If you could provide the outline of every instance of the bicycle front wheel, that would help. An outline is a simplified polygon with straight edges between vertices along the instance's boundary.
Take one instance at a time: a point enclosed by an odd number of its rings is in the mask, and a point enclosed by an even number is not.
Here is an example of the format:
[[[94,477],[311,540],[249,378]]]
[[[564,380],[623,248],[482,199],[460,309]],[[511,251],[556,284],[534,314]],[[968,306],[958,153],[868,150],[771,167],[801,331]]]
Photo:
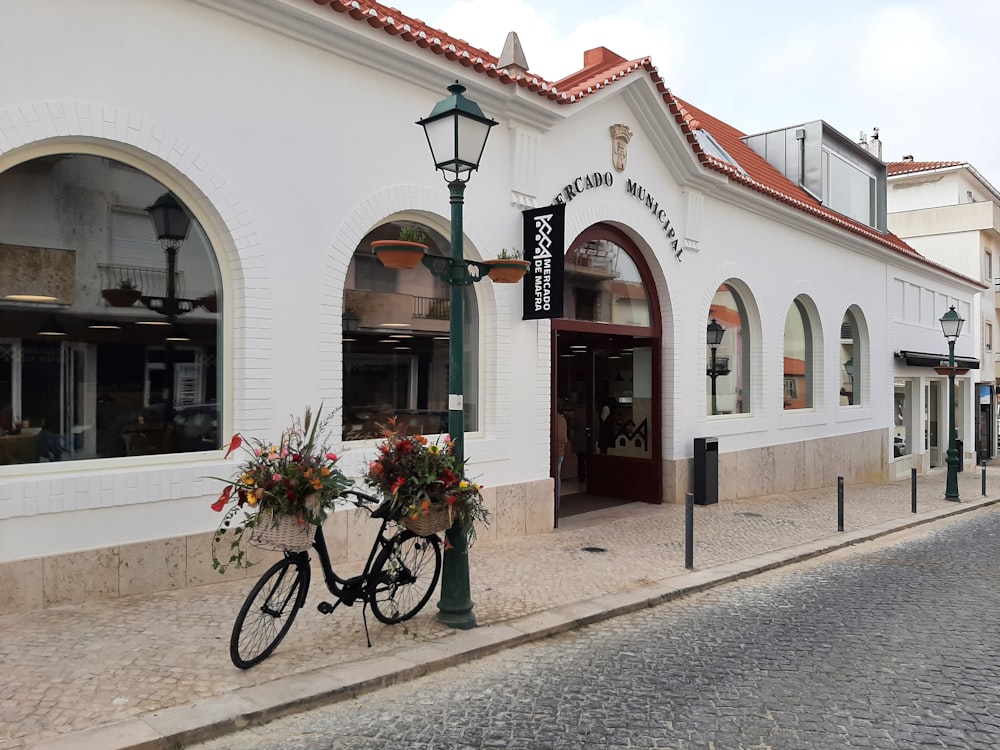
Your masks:
[[[372,610],[378,620],[387,624],[393,624],[410,619],[422,609],[429,599],[438,581],[441,570],[441,556],[440,541],[437,536],[422,537],[405,530],[393,537],[380,553],[373,566],[372,575],[375,582],[371,590],[369,599]]]
[[[310,571],[307,554],[299,554],[286,557],[273,565],[256,583],[243,604],[233,628],[230,643],[230,655],[235,667],[247,669],[261,662],[275,650],[290,628],[298,611],[304,603],[310,580]]]

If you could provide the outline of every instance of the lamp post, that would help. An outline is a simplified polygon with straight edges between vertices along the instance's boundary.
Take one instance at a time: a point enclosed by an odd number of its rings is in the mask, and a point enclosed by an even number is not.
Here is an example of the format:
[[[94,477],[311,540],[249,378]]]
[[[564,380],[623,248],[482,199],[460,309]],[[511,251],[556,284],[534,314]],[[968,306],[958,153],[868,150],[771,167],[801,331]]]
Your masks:
[[[711,415],[717,415],[717,396],[716,381],[718,376],[723,373],[717,367],[717,349],[721,345],[725,331],[724,327],[713,317],[707,327],[706,340],[711,352],[711,363],[710,368],[707,373],[711,379]]]
[[[177,254],[188,233],[191,222],[190,216],[171,193],[163,193],[154,204],[146,209],[153,223],[157,238],[166,253],[167,262],[166,293],[164,297],[144,296],[141,301],[150,309],[164,315],[171,327],[165,345],[166,391],[163,422],[165,428],[171,423],[173,416],[175,362],[172,342],[182,340],[174,326],[177,316],[193,309],[193,301],[177,298],[176,277]]]
[[[854,389],[855,365],[853,362],[853,358],[849,358],[844,364],[844,368],[850,382],[849,405],[853,405],[854,399]]]
[[[450,95],[436,104],[430,115],[416,123],[423,127],[436,169],[442,172],[449,186],[451,213],[451,258],[445,259],[424,256],[422,262],[434,275],[450,285],[449,398],[448,426],[457,460],[464,463],[464,370],[463,363],[464,287],[485,277],[489,265],[465,260],[463,256],[463,208],[465,184],[478,167],[490,130],[497,122],[485,116],[478,104],[464,97],[465,87],[457,82],[447,87]],[[471,595],[468,554],[468,528],[454,524],[446,533],[450,548],[445,551],[437,619],[444,624],[460,629],[470,629],[476,626]]]
[[[949,350],[948,372],[949,378],[949,410],[950,424],[949,447],[947,458],[947,474],[945,499],[956,502],[960,500],[959,495],[957,474],[960,461],[957,449],[956,406],[955,379],[956,372],[954,350],[956,341],[960,334],[964,319],[956,312],[954,305],[939,319],[943,333],[948,342]]]

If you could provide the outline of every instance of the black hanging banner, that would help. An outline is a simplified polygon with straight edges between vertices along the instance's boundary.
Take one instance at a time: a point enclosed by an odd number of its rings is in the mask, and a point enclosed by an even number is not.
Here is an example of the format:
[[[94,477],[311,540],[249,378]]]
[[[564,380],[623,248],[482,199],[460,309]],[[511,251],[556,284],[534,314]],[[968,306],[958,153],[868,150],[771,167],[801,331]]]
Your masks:
[[[565,204],[556,204],[547,207],[523,211],[523,238],[524,258],[531,264],[523,281],[523,320],[561,318],[563,314],[564,239]]]

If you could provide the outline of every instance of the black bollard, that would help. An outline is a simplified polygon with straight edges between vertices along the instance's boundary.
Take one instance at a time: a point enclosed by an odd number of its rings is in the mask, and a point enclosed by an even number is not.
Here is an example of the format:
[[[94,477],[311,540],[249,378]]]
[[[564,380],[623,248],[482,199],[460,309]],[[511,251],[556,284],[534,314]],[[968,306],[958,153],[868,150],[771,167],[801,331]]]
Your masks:
[[[911,509],[912,513],[917,513],[917,468],[911,468]]]
[[[685,508],[685,568],[689,570],[693,568],[694,540],[694,497],[693,493],[686,493]]]
[[[840,475],[838,478],[838,532],[844,532],[844,478]]]

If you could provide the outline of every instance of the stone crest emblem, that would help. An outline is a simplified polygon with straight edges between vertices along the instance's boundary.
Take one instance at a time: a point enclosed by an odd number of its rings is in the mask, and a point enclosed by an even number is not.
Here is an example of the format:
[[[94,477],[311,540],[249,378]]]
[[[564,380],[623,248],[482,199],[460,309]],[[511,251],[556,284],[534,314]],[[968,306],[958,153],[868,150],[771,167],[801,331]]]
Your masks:
[[[623,124],[615,124],[610,127],[610,132],[612,139],[612,157],[613,165],[616,171],[621,172],[625,169],[627,162],[627,146],[633,134],[630,128]]]

